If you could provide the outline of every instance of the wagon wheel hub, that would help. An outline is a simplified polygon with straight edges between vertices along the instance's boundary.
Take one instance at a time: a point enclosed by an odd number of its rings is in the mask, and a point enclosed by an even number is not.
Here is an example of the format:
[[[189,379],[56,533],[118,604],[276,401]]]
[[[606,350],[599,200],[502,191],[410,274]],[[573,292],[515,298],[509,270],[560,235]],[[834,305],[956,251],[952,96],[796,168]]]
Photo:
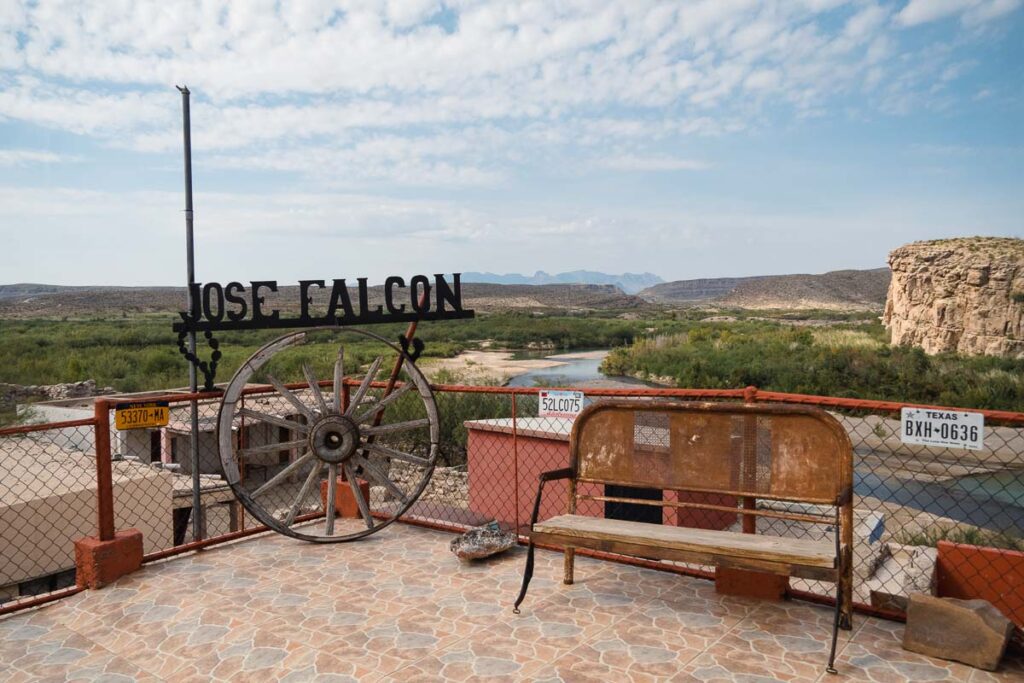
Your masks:
[[[346,416],[342,415],[331,415],[322,418],[315,423],[310,431],[308,439],[310,448],[317,458],[326,463],[333,464],[346,462],[358,449],[360,445],[360,436],[359,429],[356,423]]]

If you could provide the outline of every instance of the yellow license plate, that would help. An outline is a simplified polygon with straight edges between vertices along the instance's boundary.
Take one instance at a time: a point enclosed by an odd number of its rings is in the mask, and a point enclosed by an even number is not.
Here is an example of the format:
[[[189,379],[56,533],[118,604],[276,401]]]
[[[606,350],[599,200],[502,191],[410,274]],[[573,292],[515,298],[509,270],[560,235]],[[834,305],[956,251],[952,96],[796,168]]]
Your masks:
[[[116,404],[115,409],[115,427],[119,430],[125,430],[166,426],[169,421],[169,407],[167,402],[148,402],[140,403]]]

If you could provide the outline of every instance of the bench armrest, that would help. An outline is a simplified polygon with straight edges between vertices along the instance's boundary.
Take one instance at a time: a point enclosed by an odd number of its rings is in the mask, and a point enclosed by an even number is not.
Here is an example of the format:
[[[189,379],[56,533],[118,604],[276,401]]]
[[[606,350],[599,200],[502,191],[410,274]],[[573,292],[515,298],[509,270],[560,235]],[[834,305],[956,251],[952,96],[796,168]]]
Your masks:
[[[545,482],[553,480],[564,479],[570,478],[574,475],[572,468],[564,468],[556,470],[548,471],[540,473],[540,481]]]
[[[557,470],[547,471],[540,474],[538,489],[533,508],[530,523],[531,532],[533,525],[537,523],[545,483],[549,481],[563,479],[568,479],[574,477],[574,471],[570,468],[563,468]]]

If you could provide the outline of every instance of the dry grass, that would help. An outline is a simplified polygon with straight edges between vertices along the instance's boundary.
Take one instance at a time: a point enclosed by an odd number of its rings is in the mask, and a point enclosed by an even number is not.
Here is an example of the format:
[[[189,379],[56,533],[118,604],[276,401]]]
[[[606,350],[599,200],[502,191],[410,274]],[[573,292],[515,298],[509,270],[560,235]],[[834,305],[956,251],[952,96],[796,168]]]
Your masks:
[[[862,348],[873,349],[885,347],[885,343],[862,330],[838,329],[825,329],[815,329],[812,333],[816,344],[830,348]]]

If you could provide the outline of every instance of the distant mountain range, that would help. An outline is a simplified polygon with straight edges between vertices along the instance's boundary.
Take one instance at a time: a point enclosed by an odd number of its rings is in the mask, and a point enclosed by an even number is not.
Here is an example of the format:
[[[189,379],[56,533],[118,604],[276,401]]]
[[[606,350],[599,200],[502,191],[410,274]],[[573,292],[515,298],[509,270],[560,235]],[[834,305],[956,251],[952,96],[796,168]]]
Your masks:
[[[121,314],[166,313],[173,317],[187,305],[185,287],[64,286],[44,284],[20,283],[0,286],[0,320],[13,319],[97,316],[118,318]],[[547,310],[624,310],[641,308],[648,305],[641,299],[625,293],[615,285],[569,284],[535,285],[505,285],[485,283],[464,283],[462,289],[464,306],[481,312],[522,309],[542,311]],[[266,292],[266,309],[278,308],[284,313],[294,315],[298,313],[299,291],[296,285],[282,285],[277,293]],[[384,304],[383,286],[378,285],[369,287],[369,306]],[[350,288],[350,300],[357,301],[358,292]]]
[[[514,274],[463,273],[463,296],[466,307],[482,311],[518,309],[543,310],[636,310],[651,306],[699,306],[748,309],[781,309],[882,310],[891,276],[888,267],[870,270],[841,270],[813,276],[805,274],[685,280],[665,282],[651,273],[615,275],[586,271],[550,275],[541,271],[530,277]],[[0,286],[0,320],[41,317],[119,316],[126,313],[176,313],[185,307],[186,295],[183,287],[64,286],[44,284],[21,283]],[[277,294],[268,294],[267,305],[293,313],[299,299],[296,285],[283,285]],[[370,305],[383,303],[383,287],[377,285],[369,289]],[[612,280],[598,283],[579,283],[585,278]],[[657,283],[638,292],[641,281]],[[492,283],[491,279],[506,279],[505,283]]]
[[[879,310],[884,306],[891,275],[889,267],[866,270],[838,270],[816,275],[804,274],[685,280],[662,283],[640,291],[637,296],[651,303],[686,305],[706,304],[749,309],[822,309],[845,310]]]
[[[531,276],[516,273],[498,274],[483,272],[463,272],[460,280],[465,283],[479,283],[523,285],[578,284],[615,285],[628,294],[633,294],[665,281],[653,273],[625,273],[617,275],[593,271],[578,270],[551,275],[543,271],[538,271]]]

